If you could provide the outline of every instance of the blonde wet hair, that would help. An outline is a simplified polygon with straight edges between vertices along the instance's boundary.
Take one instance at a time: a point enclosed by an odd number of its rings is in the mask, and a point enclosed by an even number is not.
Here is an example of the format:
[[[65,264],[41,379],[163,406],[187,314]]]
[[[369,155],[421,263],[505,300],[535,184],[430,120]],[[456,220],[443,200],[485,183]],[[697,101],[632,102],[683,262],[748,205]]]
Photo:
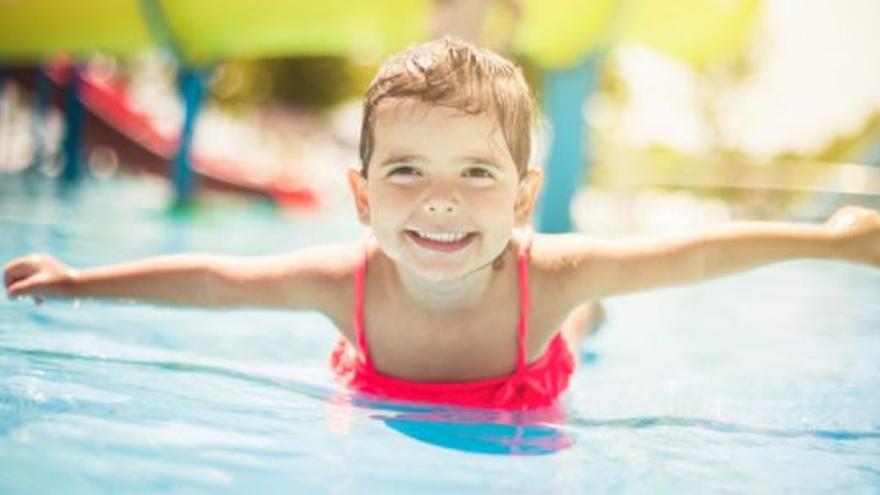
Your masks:
[[[409,98],[432,105],[448,107],[470,114],[489,113],[495,117],[520,177],[524,176],[529,167],[532,150],[532,129],[535,123],[533,98],[520,68],[502,56],[452,37],[440,39],[413,46],[388,58],[380,68],[365,96],[360,141],[361,174],[366,178],[375,143],[374,131],[377,106],[385,100]]]

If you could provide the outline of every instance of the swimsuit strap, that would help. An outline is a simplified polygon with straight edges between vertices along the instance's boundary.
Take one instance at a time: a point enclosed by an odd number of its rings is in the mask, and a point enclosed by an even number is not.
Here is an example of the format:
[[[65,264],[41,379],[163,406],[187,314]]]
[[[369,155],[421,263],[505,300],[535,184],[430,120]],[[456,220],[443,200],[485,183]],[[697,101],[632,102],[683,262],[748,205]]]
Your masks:
[[[528,331],[528,324],[530,313],[531,300],[528,268],[532,238],[532,232],[527,230],[520,238],[520,247],[517,260],[518,266],[518,288],[520,307],[520,312],[517,331],[517,351],[516,374],[519,375],[523,374],[526,366],[526,346]]]
[[[367,342],[365,332],[365,314],[364,310],[366,275],[366,269],[368,250],[372,237],[370,234],[364,242],[362,256],[354,274],[355,303],[354,310],[354,323],[358,353],[358,360],[362,362],[368,372],[373,372],[373,364],[369,356]]]

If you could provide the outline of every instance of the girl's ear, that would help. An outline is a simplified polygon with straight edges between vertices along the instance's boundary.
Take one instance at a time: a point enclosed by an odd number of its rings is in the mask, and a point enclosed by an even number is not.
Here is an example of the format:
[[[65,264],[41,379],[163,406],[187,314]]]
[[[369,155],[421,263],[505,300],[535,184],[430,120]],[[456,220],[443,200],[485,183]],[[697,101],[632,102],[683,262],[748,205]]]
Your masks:
[[[370,221],[369,202],[367,182],[366,178],[361,175],[360,171],[350,167],[347,172],[347,177],[348,181],[356,207],[359,220],[363,225],[368,225]]]
[[[543,180],[543,172],[538,169],[530,169],[520,181],[518,188],[516,201],[514,206],[515,222],[517,226],[523,226],[529,223]]]

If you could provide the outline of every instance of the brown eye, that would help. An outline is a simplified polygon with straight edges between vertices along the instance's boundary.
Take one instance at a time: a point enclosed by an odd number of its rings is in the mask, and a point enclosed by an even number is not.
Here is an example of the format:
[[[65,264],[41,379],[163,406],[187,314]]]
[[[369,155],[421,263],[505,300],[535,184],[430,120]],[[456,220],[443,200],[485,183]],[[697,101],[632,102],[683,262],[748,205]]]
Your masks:
[[[402,176],[419,175],[419,171],[415,168],[411,166],[401,166],[395,167],[389,171],[388,176]]]
[[[488,179],[493,179],[494,175],[488,169],[480,167],[473,167],[466,170],[464,175],[469,178]]]

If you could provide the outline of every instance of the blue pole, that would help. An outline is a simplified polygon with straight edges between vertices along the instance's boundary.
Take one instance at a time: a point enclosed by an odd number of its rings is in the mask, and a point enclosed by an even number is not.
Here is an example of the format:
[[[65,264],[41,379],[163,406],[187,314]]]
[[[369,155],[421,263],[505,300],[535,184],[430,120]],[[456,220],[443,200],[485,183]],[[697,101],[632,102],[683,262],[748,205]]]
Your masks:
[[[572,230],[571,206],[572,200],[585,175],[590,162],[584,114],[584,104],[595,87],[601,54],[594,52],[572,67],[547,70],[542,76],[543,95],[543,109],[551,125],[551,137],[545,177],[545,188],[538,205],[538,230],[542,232],[568,232]]]
[[[51,86],[49,78],[42,68],[37,68],[35,71],[35,87],[33,97],[33,116],[31,130],[34,141],[34,155],[32,158],[31,167],[41,165],[45,158],[45,135],[46,117],[48,110],[51,93]]]
[[[64,160],[61,175],[62,181],[66,183],[76,182],[82,176],[82,132],[84,113],[84,106],[79,96],[82,82],[79,68],[75,63],[71,70],[70,78],[65,89],[66,98],[65,115],[65,134],[63,138],[63,152]]]
[[[867,156],[867,164],[871,166],[880,168],[880,141],[878,141],[869,152]]]
[[[185,204],[191,199],[194,187],[194,176],[192,164],[192,140],[198,115],[204,96],[205,87],[203,74],[198,70],[191,68],[184,68],[179,75],[179,89],[185,108],[184,120],[181,132],[179,145],[174,160],[173,178],[175,191],[175,199],[178,204]]]

